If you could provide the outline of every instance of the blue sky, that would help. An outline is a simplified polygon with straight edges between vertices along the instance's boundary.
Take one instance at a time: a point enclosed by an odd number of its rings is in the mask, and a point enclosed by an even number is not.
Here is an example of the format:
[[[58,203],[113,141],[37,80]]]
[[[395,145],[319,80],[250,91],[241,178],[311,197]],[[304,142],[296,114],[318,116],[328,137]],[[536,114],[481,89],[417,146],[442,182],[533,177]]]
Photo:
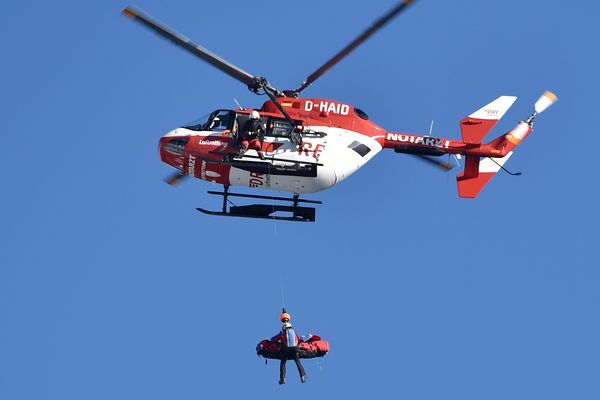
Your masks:
[[[233,98],[250,107],[264,102],[230,78],[118,14],[128,2],[102,1],[6,2],[0,14],[3,53],[1,81],[2,171],[0,270],[0,399],[181,399],[245,397],[280,398],[393,396],[414,399],[595,399],[599,398],[600,276],[597,265],[598,182],[595,156],[599,60],[596,48],[598,6],[592,2],[569,4],[557,1],[439,2],[422,0],[321,78],[304,95],[336,99],[365,109],[376,123],[391,130],[425,133],[434,119],[434,135],[459,138],[458,120],[502,94],[520,97],[490,136],[497,136],[531,113],[534,100],[546,89],[554,90],[561,100],[536,120],[535,131],[506,165],[523,176],[498,175],[475,202],[458,198],[453,178],[409,157],[385,152],[339,186],[311,197],[323,200],[316,225],[206,217],[193,207],[217,208],[219,200],[205,195],[210,184],[191,180],[175,190],[161,180],[172,171],[158,159],[157,146],[159,136],[216,108],[234,107]],[[394,0],[351,4],[343,1],[165,2],[140,0],[134,4],[253,74],[263,74],[278,88],[294,87],[394,4]],[[301,386],[290,364],[288,386],[277,386],[277,363],[266,364],[253,353],[257,341],[278,331],[282,281],[286,304],[300,333],[316,332],[331,342],[332,352],[323,359],[305,361],[309,382]]]

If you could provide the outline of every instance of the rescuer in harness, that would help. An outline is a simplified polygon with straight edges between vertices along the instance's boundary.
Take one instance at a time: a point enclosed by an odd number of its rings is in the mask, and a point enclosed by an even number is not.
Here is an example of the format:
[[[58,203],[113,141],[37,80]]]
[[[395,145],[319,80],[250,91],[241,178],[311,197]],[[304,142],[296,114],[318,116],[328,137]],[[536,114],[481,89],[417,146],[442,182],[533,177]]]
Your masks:
[[[280,320],[284,324],[279,334],[273,337],[271,341],[280,343],[282,354],[280,366],[280,378],[279,383],[280,385],[285,384],[286,372],[286,365],[287,359],[294,359],[300,375],[300,379],[302,383],[306,383],[306,373],[300,361],[298,350],[299,338],[292,326],[290,322],[291,318],[284,308],[283,312],[280,316]]]
[[[265,159],[262,150],[261,135],[264,135],[265,130],[261,122],[259,113],[254,110],[250,114],[249,119],[245,122],[241,132],[241,145],[240,156],[243,156],[249,148],[257,151],[258,155],[261,159]]]

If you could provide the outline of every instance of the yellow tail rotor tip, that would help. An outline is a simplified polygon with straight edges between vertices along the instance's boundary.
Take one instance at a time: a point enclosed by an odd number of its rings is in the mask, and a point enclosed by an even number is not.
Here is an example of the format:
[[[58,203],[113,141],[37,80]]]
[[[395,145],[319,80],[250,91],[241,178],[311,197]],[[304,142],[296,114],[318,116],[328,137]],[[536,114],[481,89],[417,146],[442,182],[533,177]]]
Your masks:
[[[552,102],[556,102],[558,99],[558,98],[553,92],[549,91],[545,91],[544,94],[544,96],[551,100]]]

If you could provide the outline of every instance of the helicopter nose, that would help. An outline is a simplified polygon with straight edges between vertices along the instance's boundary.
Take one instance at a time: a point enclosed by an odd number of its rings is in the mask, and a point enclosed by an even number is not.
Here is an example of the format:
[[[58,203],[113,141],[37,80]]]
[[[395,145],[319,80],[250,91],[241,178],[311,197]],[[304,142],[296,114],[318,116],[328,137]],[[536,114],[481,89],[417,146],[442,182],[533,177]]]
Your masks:
[[[165,136],[164,136],[159,139],[158,148],[160,154],[162,155],[163,150],[165,146],[168,141],[168,138]]]
[[[190,139],[190,136],[174,136],[171,131],[170,133],[162,137],[159,141],[159,152],[161,160],[166,163],[179,168],[183,162],[185,149]]]
[[[159,141],[158,148],[161,161],[162,161],[170,165],[173,165],[173,163],[177,157],[178,156],[171,153],[171,152],[167,151],[167,146],[169,142],[169,138],[165,136],[163,136]]]
[[[166,133],[161,139],[166,138],[181,136],[184,136],[188,134],[188,132],[186,132],[186,130],[180,128],[176,128]]]

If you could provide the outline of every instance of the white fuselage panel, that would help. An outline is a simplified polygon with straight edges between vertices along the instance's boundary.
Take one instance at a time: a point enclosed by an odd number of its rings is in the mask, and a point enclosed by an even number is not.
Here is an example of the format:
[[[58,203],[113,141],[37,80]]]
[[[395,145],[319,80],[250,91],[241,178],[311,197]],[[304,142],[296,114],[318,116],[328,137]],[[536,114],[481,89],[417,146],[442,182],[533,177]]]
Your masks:
[[[299,149],[287,139],[269,137],[265,138],[265,143],[282,143],[275,151],[266,153],[267,157],[271,156],[282,159],[324,164],[317,167],[317,176],[295,176],[271,174],[261,174],[232,167],[229,178],[231,185],[247,186],[301,194],[317,192],[328,188],[350,176],[382,150],[382,146],[372,138],[356,132],[340,128],[312,126],[314,127],[304,127],[305,131],[309,129],[313,131],[326,133],[325,137],[316,137],[304,136],[303,141],[303,146]],[[257,153],[253,150],[249,150],[247,154],[252,155]],[[274,162],[275,165],[285,165],[285,163]]]

